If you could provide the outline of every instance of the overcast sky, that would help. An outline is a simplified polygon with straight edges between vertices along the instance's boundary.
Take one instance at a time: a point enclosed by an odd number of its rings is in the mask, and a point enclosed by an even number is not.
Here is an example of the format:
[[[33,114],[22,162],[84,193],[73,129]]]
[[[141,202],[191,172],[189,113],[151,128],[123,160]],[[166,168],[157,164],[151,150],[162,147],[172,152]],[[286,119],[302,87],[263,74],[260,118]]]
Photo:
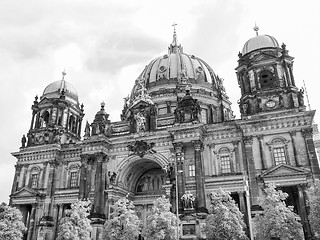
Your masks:
[[[16,159],[9,154],[19,150],[22,135],[28,132],[31,119],[31,106],[36,95],[41,96],[44,89],[50,83],[61,79],[61,72],[65,69],[67,74],[65,79],[73,85],[78,92],[80,103],[84,103],[85,115],[83,126],[86,120],[91,123],[103,100],[106,104],[106,109],[112,121],[119,121],[124,98],[129,94],[136,78],[151,60],[167,52],[167,47],[171,43],[173,31],[172,24],[176,21],[178,40],[186,53],[195,55],[206,61],[219,76],[225,79],[224,83],[235,113],[239,117],[237,101],[240,97],[240,90],[238,86],[234,69],[237,65],[238,53],[248,39],[255,36],[253,29],[255,22],[260,27],[259,34],[268,34],[274,36],[280,44],[285,43],[290,55],[295,57],[294,74],[297,86],[302,87],[305,80],[312,110],[319,109],[319,94],[320,19],[320,8],[317,0],[296,1],[292,0],[214,0],[183,0],[179,1],[169,0],[124,0],[103,0],[99,1],[80,0],[30,1],[0,0],[0,86],[2,91],[0,97],[0,125],[2,136],[0,140],[0,201],[8,202],[12,184]]]

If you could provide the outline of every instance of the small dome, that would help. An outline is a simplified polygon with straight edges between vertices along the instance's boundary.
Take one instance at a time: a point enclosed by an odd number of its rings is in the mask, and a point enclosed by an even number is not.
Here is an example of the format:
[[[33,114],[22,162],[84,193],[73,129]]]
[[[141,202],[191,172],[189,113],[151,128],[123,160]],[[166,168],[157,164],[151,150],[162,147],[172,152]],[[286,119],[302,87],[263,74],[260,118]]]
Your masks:
[[[45,98],[43,97],[50,98],[59,98],[63,92],[67,99],[71,100],[71,99],[77,102],[78,102],[78,95],[74,87],[69,83],[64,80],[59,80],[61,81],[56,81],[48,85],[44,90],[43,94],[41,98]]]
[[[269,35],[259,35],[250,39],[245,43],[242,51],[242,55],[244,55],[255,50],[265,48],[279,48],[279,45],[277,40],[273,37]]]

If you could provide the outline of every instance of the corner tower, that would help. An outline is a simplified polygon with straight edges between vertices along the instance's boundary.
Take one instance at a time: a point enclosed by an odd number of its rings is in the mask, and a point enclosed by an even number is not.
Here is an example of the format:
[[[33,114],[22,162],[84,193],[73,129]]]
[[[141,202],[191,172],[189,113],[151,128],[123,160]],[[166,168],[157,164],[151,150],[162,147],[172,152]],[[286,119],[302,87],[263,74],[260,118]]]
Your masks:
[[[83,110],[83,105],[79,106],[78,95],[76,91],[71,84],[67,82],[64,78],[67,73],[63,72],[61,81],[56,81],[50,84],[45,88],[39,102],[36,95],[34,103],[32,106],[32,117],[30,129],[27,135],[28,141],[26,146],[31,146],[55,143],[65,143],[74,142],[80,139],[81,124],[84,115]]]
[[[261,113],[279,110],[295,109],[300,108],[305,109],[303,98],[303,89],[299,90],[296,86],[293,73],[293,60],[294,58],[289,55],[284,42],[280,47],[277,40],[273,37],[269,35],[259,35],[258,32],[259,28],[257,26],[253,29],[256,31],[256,36],[248,40],[244,45],[242,53],[239,53],[238,67],[236,68],[236,72],[241,91],[241,97],[239,101],[241,116],[243,117]]]

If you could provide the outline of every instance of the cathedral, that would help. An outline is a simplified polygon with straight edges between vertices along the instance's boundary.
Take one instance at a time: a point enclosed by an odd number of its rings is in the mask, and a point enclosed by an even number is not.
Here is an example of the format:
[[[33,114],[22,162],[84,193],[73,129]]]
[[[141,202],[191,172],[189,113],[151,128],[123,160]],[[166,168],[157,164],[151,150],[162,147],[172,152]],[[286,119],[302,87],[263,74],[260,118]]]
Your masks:
[[[304,91],[296,86],[293,70],[293,59],[284,43],[280,45],[274,36],[260,35],[255,27],[256,35],[245,42],[235,67],[236,75],[233,83],[238,83],[241,96],[238,102],[241,115],[237,120],[233,114],[223,81],[204,60],[194,55],[185,53],[183,47],[178,43],[175,29],[167,53],[152,60],[132,83],[132,91],[125,100],[119,121],[111,122],[102,102],[92,123],[82,121],[85,113],[84,106],[79,104],[80,97],[72,85],[66,81],[64,71],[61,80],[48,84],[41,96],[33,101],[30,128],[22,138],[20,150],[11,154],[17,159],[9,204],[18,208],[23,214],[23,220],[28,230],[25,235],[25,240],[54,240],[57,235],[59,222],[76,199],[90,199],[92,203],[90,217],[93,230],[91,236],[93,240],[103,239],[103,225],[113,210],[113,205],[119,198],[127,196],[134,204],[139,217],[145,224],[147,213],[152,207],[153,201],[163,195],[167,196],[172,205],[172,211],[180,217],[179,239],[206,239],[203,229],[210,204],[209,193],[220,188],[228,190],[244,215],[247,235],[252,239],[252,217],[261,210],[257,200],[264,197],[263,188],[272,181],[280,189],[289,194],[287,202],[301,218],[305,239],[312,239],[312,234],[308,220],[308,206],[306,190],[320,175],[319,164],[313,136],[313,122],[315,111],[306,109],[304,101]]]

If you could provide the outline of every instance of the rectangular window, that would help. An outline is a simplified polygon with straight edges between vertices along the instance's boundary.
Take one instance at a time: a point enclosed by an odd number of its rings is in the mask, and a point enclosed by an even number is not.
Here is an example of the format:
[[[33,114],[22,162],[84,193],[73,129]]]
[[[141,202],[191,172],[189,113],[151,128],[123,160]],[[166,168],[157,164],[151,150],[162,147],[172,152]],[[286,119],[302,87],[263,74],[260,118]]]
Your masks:
[[[31,188],[37,188],[38,186],[38,173],[33,173],[31,176]]]
[[[189,170],[189,177],[191,177],[195,176],[195,165],[193,164],[188,166]]]
[[[286,164],[286,156],[284,147],[275,147],[277,148],[273,148],[274,159],[275,161],[275,165],[284,164]]]
[[[229,155],[225,155],[220,157],[221,167],[221,173],[231,173],[231,168],[230,157]]]
[[[71,171],[70,178],[70,187],[78,187],[78,172],[76,171],[72,172]]]
[[[207,124],[207,109],[202,109],[201,112],[201,119],[202,123]]]

